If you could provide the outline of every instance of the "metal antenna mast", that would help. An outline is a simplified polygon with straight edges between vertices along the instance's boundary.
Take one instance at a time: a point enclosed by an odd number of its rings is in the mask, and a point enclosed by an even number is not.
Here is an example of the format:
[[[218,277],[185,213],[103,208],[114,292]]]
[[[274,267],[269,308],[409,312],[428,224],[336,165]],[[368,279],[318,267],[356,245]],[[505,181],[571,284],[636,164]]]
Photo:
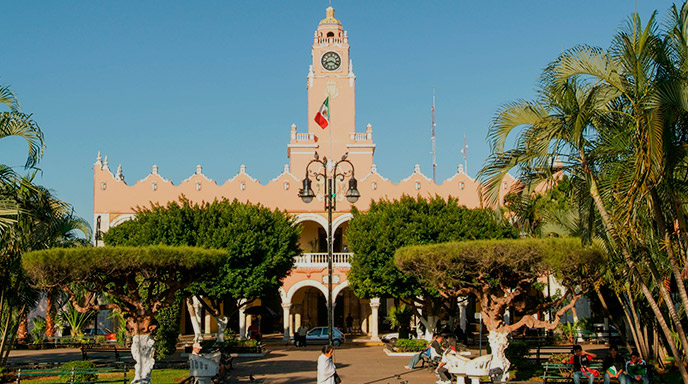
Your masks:
[[[468,174],[467,173],[467,151],[468,147],[466,139],[466,135],[464,135],[464,145],[461,151],[462,155],[463,153],[464,165],[464,173]]]
[[[436,182],[436,169],[437,165],[436,160],[436,141],[435,130],[436,126],[435,119],[435,88],[433,88],[433,93],[432,116],[432,125],[431,129],[432,147],[432,160],[433,182],[437,183]]]

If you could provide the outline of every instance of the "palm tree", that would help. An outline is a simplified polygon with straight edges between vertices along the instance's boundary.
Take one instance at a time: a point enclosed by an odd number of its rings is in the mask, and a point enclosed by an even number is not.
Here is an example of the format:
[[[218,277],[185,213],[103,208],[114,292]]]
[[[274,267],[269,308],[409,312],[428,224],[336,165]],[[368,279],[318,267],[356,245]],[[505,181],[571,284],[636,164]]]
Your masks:
[[[37,164],[42,156],[45,145],[42,131],[30,114],[25,114],[20,111],[20,105],[15,95],[8,87],[0,86],[0,105],[4,105],[10,110],[0,112],[0,139],[11,136],[17,136],[26,140],[28,147],[28,152],[25,164],[25,168],[32,168]],[[17,211],[16,205],[12,199],[6,199],[0,200],[0,235],[10,225],[15,222]],[[0,185],[14,182],[16,175],[12,168],[0,162]]]
[[[638,15],[633,15],[625,29],[618,32],[609,51],[581,45],[567,51],[545,70],[539,99],[534,102],[520,102],[508,105],[499,111],[489,134],[493,152],[480,174],[487,184],[486,196],[490,202],[496,202],[500,182],[505,173],[514,168],[518,169],[526,185],[551,177],[554,172],[553,161],[558,157],[563,159],[563,170],[584,182],[602,221],[609,247],[618,250],[656,318],[674,357],[679,361],[686,357],[687,347],[680,353],[653,290],[658,290],[669,314],[671,324],[678,334],[682,347],[687,345],[684,332],[656,259],[668,256],[684,306],[688,306],[685,287],[673,246],[665,247],[676,235],[666,223],[683,222],[685,200],[671,191],[685,186],[686,165],[685,146],[686,137],[679,125],[687,110],[676,95],[688,95],[685,89],[685,60],[676,61],[671,47],[672,37],[662,38],[657,32],[654,14],[643,28]],[[683,34],[672,39],[685,42],[686,9],[685,4],[681,12],[674,12],[681,21],[675,23]],[[513,150],[503,150],[507,136],[518,128],[523,128]],[[652,245],[655,237],[646,232],[654,223],[665,248]],[[667,215],[663,208],[672,204],[680,206],[678,217]],[[688,375],[683,364],[679,364],[684,380],[688,383]],[[647,282],[641,270],[649,272],[652,281]],[[672,157],[666,153],[680,154]]]
[[[563,82],[576,77],[585,76],[617,97],[616,103],[610,106],[608,113],[621,122],[617,128],[605,137],[605,144],[617,161],[604,163],[610,176],[603,187],[611,192],[617,209],[610,225],[617,233],[615,240],[618,244],[623,237],[631,240],[623,254],[629,267],[635,265],[628,248],[652,249],[652,237],[639,236],[646,217],[651,217],[663,245],[683,306],[688,308],[688,298],[677,254],[681,250],[672,244],[676,237],[668,223],[686,223],[682,207],[672,212],[677,202],[685,201],[684,195],[676,195],[676,186],[685,186],[686,146],[686,129],[681,123],[688,110],[688,102],[675,99],[676,94],[688,95],[685,79],[686,48],[679,45],[685,42],[685,28],[688,14],[685,3],[680,14],[674,6],[675,27],[665,39],[657,33],[653,15],[643,28],[638,15],[633,15],[625,29],[618,33],[609,52],[584,46],[578,47],[563,54],[553,80]],[[644,260],[658,288],[682,345],[688,345],[685,332],[668,290],[663,283],[664,275],[652,258],[648,257]],[[647,209],[649,215],[638,215],[639,206]],[[688,347],[683,347],[683,356],[688,359]],[[665,327],[666,338],[670,329]]]

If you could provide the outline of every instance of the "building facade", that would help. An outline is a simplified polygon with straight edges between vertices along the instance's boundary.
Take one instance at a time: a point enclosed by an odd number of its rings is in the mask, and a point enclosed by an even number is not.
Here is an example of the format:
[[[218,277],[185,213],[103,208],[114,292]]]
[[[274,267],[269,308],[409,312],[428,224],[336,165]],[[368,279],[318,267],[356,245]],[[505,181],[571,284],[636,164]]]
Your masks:
[[[317,152],[322,157],[338,160],[345,154],[354,167],[361,198],[354,204],[359,210],[366,211],[372,202],[382,199],[397,199],[404,195],[430,197],[453,197],[468,208],[481,207],[480,184],[465,173],[462,165],[458,165],[456,174],[438,184],[422,173],[417,164],[407,178],[395,183],[379,174],[374,161],[375,145],[371,123],[358,130],[355,124],[355,92],[356,78],[350,53],[349,36],[336,16],[333,7],[328,7],[325,18],[320,21],[312,39],[312,62],[308,68],[307,80],[308,125],[302,132],[293,124],[289,132],[287,148],[288,164],[284,165],[283,172],[264,185],[247,173],[243,164],[236,175],[220,184],[205,176],[199,164],[194,174],[177,185],[161,176],[155,164],[148,176],[132,185],[125,183],[121,165],[114,173],[110,170],[107,156],[103,159],[99,153],[94,166],[94,219],[97,231],[103,232],[133,217],[135,206],[146,207],[153,203],[165,204],[184,195],[192,202],[209,202],[223,198],[261,204],[271,209],[278,208],[294,215],[303,228],[299,243],[305,252],[297,258],[291,274],[284,280],[280,294],[285,339],[303,323],[310,326],[327,325],[327,253],[326,242],[328,227],[327,213],[324,207],[324,182],[314,180],[313,187],[316,197],[309,205],[297,196],[307,165]],[[348,180],[337,180],[335,184],[337,211],[333,216],[334,254],[333,292],[335,319],[341,319],[350,315],[354,318],[354,327],[376,339],[378,331],[380,299],[361,299],[356,297],[348,286],[347,274],[353,254],[348,251],[344,242],[352,205],[344,197]],[[329,125],[323,129],[313,119],[325,99],[329,99]],[[501,186],[501,198],[507,193],[516,180],[507,174]],[[239,328],[242,335],[252,318],[241,311],[239,318]],[[208,333],[215,327],[209,319],[205,325]]]

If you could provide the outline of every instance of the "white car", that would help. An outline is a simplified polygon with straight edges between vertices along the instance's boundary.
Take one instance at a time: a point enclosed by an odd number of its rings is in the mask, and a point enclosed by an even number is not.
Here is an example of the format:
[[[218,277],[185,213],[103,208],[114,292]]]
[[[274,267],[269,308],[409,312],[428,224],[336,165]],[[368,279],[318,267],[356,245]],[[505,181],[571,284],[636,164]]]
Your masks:
[[[381,336],[381,341],[388,343],[394,342],[399,338],[399,334],[400,333],[397,332],[393,333],[388,333]],[[414,339],[416,338],[414,334],[410,332],[409,337],[409,339]]]

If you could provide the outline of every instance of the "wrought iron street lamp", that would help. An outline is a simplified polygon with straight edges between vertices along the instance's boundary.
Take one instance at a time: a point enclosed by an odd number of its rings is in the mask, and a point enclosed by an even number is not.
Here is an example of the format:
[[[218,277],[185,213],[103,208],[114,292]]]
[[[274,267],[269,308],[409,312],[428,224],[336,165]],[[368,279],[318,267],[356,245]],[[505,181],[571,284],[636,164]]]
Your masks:
[[[337,192],[336,183],[338,181],[342,182],[349,176],[348,188],[345,194],[345,196],[350,203],[354,203],[360,198],[360,193],[357,188],[357,181],[354,176],[354,165],[347,159],[348,153],[344,154],[338,162],[330,162],[325,156],[321,159],[316,151],[313,159],[306,165],[306,173],[302,183],[302,189],[299,190],[298,196],[306,203],[310,203],[315,196],[312,186],[310,176],[314,177],[316,181],[321,182],[324,186],[324,206],[328,213],[327,247],[328,249],[328,300],[327,304],[328,316],[328,336],[329,344],[333,346],[333,296],[332,278],[333,268],[333,244],[332,221],[332,213],[336,208],[336,196]],[[317,170],[310,170],[312,164],[316,164]],[[350,169],[342,168],[346,163]]]

